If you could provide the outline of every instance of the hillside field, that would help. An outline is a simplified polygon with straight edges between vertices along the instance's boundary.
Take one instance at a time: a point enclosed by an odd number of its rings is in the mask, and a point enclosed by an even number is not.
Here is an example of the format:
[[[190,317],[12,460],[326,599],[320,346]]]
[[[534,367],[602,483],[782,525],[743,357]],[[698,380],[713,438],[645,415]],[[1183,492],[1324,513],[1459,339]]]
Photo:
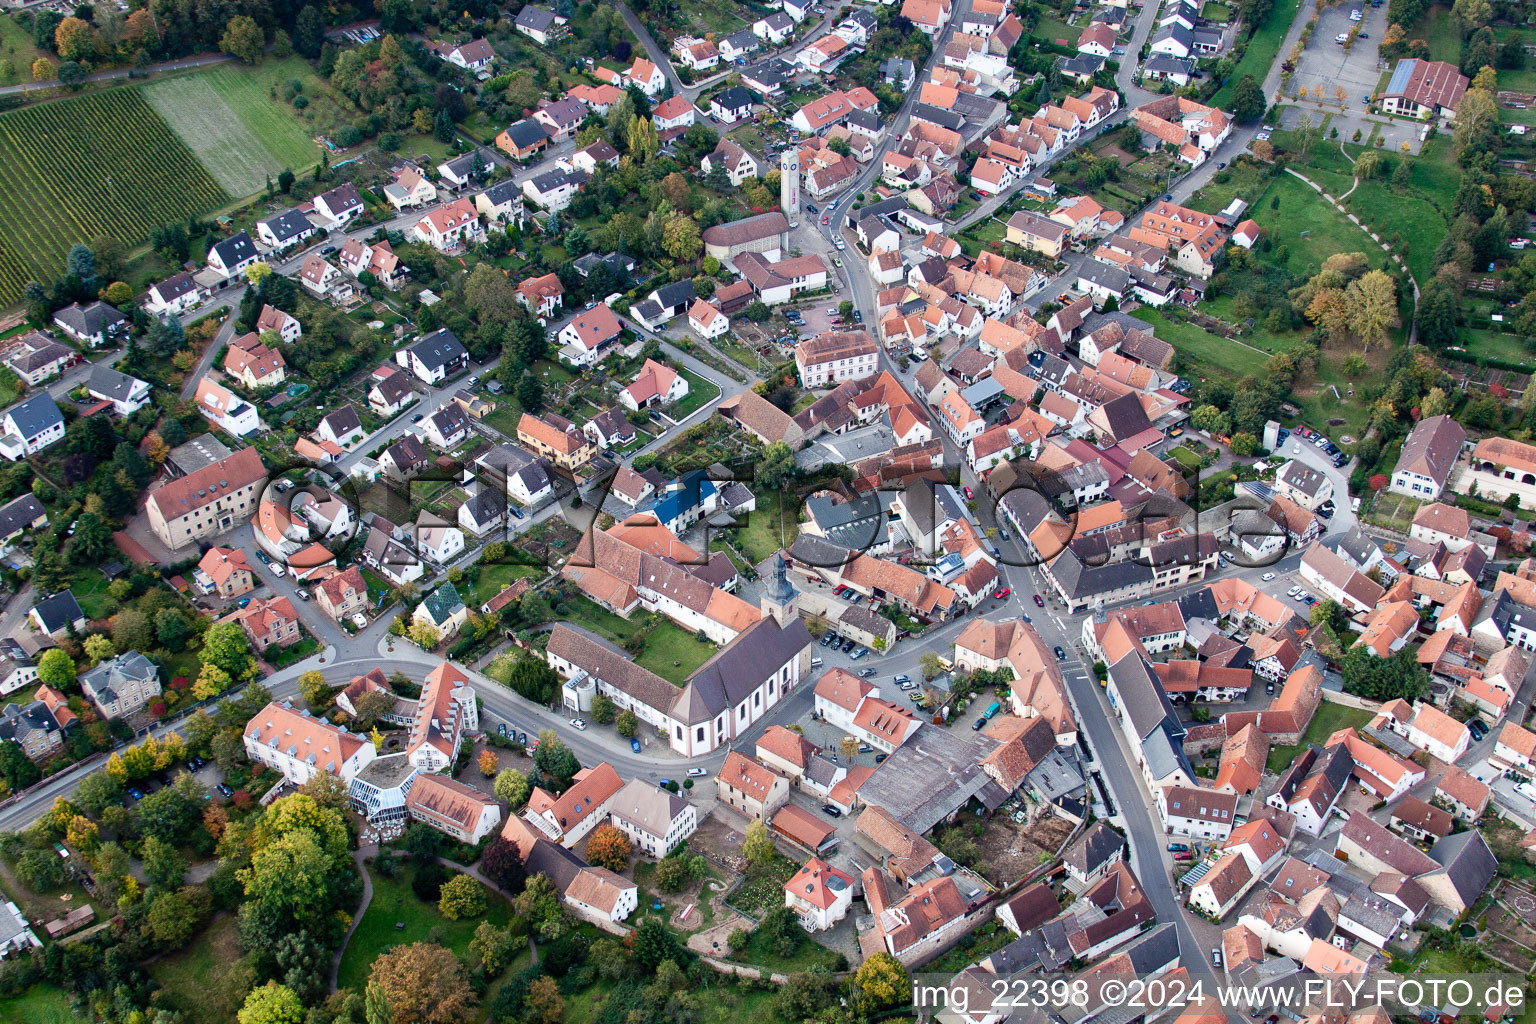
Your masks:
[[[27,280],[53,280],[59,273],[71,245],[105,234],[134,246],[147,240],[153,228],[224,206],[231,198],[177,134],[134,87],[68,98],[0,114],[0,199],[0,306],[17,301]]]
[[[260,191],[285,168],[298,172],[320,161],[321,150],[291,106],[272,95],[275,86],[288,79],[314,80],[313,72],[301,61],[273,61],[254,69],[228,63],[193,74],[158,80],[141,87],[146,98],[232,197],[243,197]]]

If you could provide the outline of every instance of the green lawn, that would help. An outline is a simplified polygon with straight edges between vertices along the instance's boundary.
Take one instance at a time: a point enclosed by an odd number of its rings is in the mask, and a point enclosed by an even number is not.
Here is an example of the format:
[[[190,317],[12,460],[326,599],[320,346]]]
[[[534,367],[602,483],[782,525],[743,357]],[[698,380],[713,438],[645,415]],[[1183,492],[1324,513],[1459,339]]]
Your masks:
[[[739,952],[733,952],[730,959],[777,972],[790,973],[806,971],[816,967],[822,967],[830,970],[835,959],[835,953],[808,936],[803,937],[798,949],[788,957],[779,956],[770,947],[770,941],[766,935],[754,929],[747,947]]]
[[[510,904],[498,894],[488,892],[488,909],[483,918],[450,920],[439,913],[435,905],[426,904],[417,899],[410,886],[410,867],[403,863],[393,878],[384,878],[369,868],[373,886],[373,898],[343,954],[338,975],[338,987],[362,991],[373,961],[381,954],[396,945],[428,940],[434,930],[440,934],[442,944],[461,956],[466,953],[475,929],[483,919],[499,927],[505,926],[514,915]]]
[[[1360,729],[1372,718],[1371,712],[1324,700],[1319,706],[1299,745],[1272,747],[1267,764],[1268,771],[1280,772],[1311,744],[1321,745],[1333,732],[1347,728]]]
[[[465,597],[467,606],[475,610],[497,595],[514,581],[521,578],[536,578],[543,575],[543,570],[536,566],[515,564],[480,564],[479,574],[473,586],[469,587]]]
[[[1172,457],[1184,468],[1192,471],[1199,468],[1201,458],[1187,447],[1181,445],[1172,449],[1168,454]]]
[[[686,368],[678,367],[680,373],[689,385],[689,393],[666,412],[674,419],[682,420],[720,396],[720,389],[717,385]]]
[[[0,16],[0,59],[9,60],[15,71],[16,77],[0,84],[13,84],[20,81],[30,81],[30,71],[32,63],[41,55],[54,60],[55,54],[45,54],[35,46],[31,33],[16,22],[12,16]]]
[[[664,621],[649,634],[644,652],[636,659],[636,663],[681,687],[686,678],[717,651],[714,644],[701,640],[670,621]]]
[[[44,985],[35,985],[20,996],[0,1001],[0,1020],[29,1024],[75,1024],[83,1020],[74,1014],[64,993],[56,988]],[[10,24],[9,19],[5,19],[1,24]]]
[[[709,972],[699,988],[692,990],[702,1004],[702,1020],[712,1022],[736,1021],[745,1022],[769,1021],[776,1019],[774,1004],[775,992],[772,987],[749,990],[740,987],[727,977]],[[614,982],[600,981],[585,990],[565,997],[564,1024],[590,1024],[605,1007],[605,1002],[616,986]]]
[[[1201,17],[1207,20],[1224,24],[1230,21],[1234,14],[1233,8],[1228,4],[1216,0],[1212,0],[1204,5],[1201,11]]]
[[[573,623],[593,631],[615,642],[619,642],[639,631],[639,625],[603,608],[584,596],[578,595],[566,600],[567,609],[566,617]]]
[[[1459,333],[1462,342],[1469,354],[1478,357],[1497,359],[1514,364],[1530,363],[1534,358],[1519,336],[1485,329],[1462,328]]]
[[[1135,311],[1132,315],[1152,325],[1156,336],[1171,343],[1184,356],[1199,362],[1203,371],[1210,374],[1241,377],[1262,375],[1268,359],[1266,355],[1207,332],[1188,323],[1169,319],[1156,309],[1145,306]]]
[[[1422,20],[1406,35],[1409,40],[1425,40],[1429,47],[1429,59],[1459,65],[1462,47],[1462,38],[1460,27],[1450,18],[1450,5],[1431,7]],[[1502,31],[1498,31],[1495,36],[1502,37]]]
[[[1277,0],[1267,21],[1249,40],[1243,55],[1224,85],[1209,102],[1220,109],[1231,109],[1232,93],[1238,80],[1244,75],[1250,75],[1261,84],[1275,60],[1300,4],[1300,0]]]
[[[228,914],[213,922],[207,930],[183,950],[157,960],[150,969],[151,976],[169,992],[171,1007],[182,1010],[191,1024],[226,1024],[233,1020],[255,978],[254,972],[239,954],[237,939],[237,918]]]
[[[759,495],[756,509],[746,516],[745,525],[734,532],[735,543],[755,565],[793,543],[798,533],[798,507],[793,496],[774,491]]]
[[[1328,257],[1341,252],[1363,252],[1377,266],[1382,257],[1381,249],[1364,233],[1329,205],[1309,186],[1290,175],[1280,175],[1274,179],[1250,214],[1268,232],[1273,246],[1270,255],[1274,259],[1275,251],[1283,246],[1286,251],[1286,268],[1303,280],[1316,273]]]
[[[224,188],[234,197],[256,193],[285,168],[301,172],[319,161],[321,151],[292,105],[271,94],[277,83],[293,79],[306,83],[306,93],[317,93],[323,87],[304,61],[294,58],[250,68],[234,64],[221,65],[196,74],[161,79],[142,86],[143,95],[172,126]]]
[[[1395,195],[1389,186],[1378,181],[1362,182],[1344,204],[1388,244],[1395,233],[1408,248],[1404,259],[1417,281],[1428,281],[1435,269],[1434,252],[1447,232],[1448,222],[1437,206],[1428,199],[1412,195]]]

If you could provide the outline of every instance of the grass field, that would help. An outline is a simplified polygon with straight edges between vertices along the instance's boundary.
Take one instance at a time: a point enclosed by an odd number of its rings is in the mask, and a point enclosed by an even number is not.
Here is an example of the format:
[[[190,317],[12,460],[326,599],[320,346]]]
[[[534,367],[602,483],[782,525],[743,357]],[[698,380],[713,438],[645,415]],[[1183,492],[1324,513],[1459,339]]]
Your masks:
[[[0,60],[10,60],[16,75],[8,82],[0,82],[1,85],[30,79],[31,64],[40,56],[45,56],[34,44],[31,33],[18,24],[11,16],[0,16]],[[50,59],[55,55],[47,54]]]
[[[798,509],[793,496],[766,490],[758,496],[757,508],[745,516],[745,525],[734,532],[735,543],[755,565],[779,551],[792,545],[798,533]]]
[[[165,79],[142,86],[144,94],[232,197],[255,193],[285,168],[298,171],[319,161],[321,149],[310,137],[309,130],[295,115],[292,107],[271,95],[273,84],[287,77],[299,77],[298,69],[289,69],[287,60],[255,70],[226,64],[198,74]]]
[[[649,634],[645,650],[635,661],[639,665],[677,685],[682,685],[686,678],[716,652],[715,645],[703,641],[669,621],[664,621]]]
[[[1243,55],[1224,85],[1208,103],[1221,109],[1231,109],[1232,91],[1243,75],[1252,75],[1255,81],[1262,83],[1277,55],[1300,5],[1300,0],[1277,0],[1268,19],[1249,40]]]
[[[1325,700],[1320,704],[1299,746],[1276,746],[1271,749],[1267,765],[1269,771],[1278,772],[1293,761],[1309,744],[1321,744],[1333,733],[1341,729],[1362,727],[1372,716],[1370,712]]]
[[[393,878],[385,878],[370,868],[373,890],[373,898],[343,953],[338,975],[338,987],[363,991],[373,961],[388,949],[398,945],[428,940],[434,929],[440,933],[442,944],[460,956],[466,953],[475,929],[482,919],[503,928],[513,916],[512,907],[498,894],[487,891],[488,909],[483,918],[451,920],[440,914],[435,905],[423,903],[413,893],[410,882],[411,868],[403,863]]]
[[[0,115],[0,233],[0,306],[15,301],[28,279],[53,280],[59,273],[71,245],[105,234],[131,245],[145,241],[154,227],[210,211],[227,203],[230,196],[137,89],[119,89],[56,101]]]
[[[1496,359],[1514,364],[1531,363],[1533,359],[1531,352],[1526,348],[1519,335],[1508,334],[1486,329],[1464,328],[1459,331],[1461,343],[1472,356]]]
[[[1341,252],[1365,252],[1374,266],[1381,258],[1381,250],[1370,238],[1329,205],[1311,187],[1289,175],[1282,175],[1274,179],[1250,215],[1269,232],[1274,248],[1287,248],[1287,269],[1304,279],[1316,273],[1328,257]],[[1278,196],[1278,209],[1271,205]]]
[[[1151,307],[1143,307],[1135,311],[1132,315],[1153,325],[1156,336],[1170,342],[1184,356],[1198,361],[1205,372],[1216,375],[1241,377],[1262,375],[1268,359],[1266,355],[1207,332],[1191,324],[1169,319]]]
[[[687,368],[677,367],[689,386],[689,393],[676,403],[667,413],[676,420],[682,420],[720,396],[720,388]]]
[[[10,999],[0,1000],[0,1020],[22,1022],[29,1024],[76,1024],[83,1020],[74,1014],[64,993],[56,988],[44,985],[36,985],[21,995]]]
[[[236,916],[226,915],[214,921],[202,935],[196,937],[185,949],[157,960],[149,972],[170,993],[171,1006],[183,1012],[190,1024],[225,1024],[233,1020],[255,979],[254,972],[244,961],[238,950]]]

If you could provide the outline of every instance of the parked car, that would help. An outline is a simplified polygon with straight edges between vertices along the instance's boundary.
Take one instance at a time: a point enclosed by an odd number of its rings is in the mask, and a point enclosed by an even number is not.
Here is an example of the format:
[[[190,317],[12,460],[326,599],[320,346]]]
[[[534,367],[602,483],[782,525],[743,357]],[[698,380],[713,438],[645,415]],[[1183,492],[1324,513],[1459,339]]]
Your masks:
[[[1176,842],[1169,842],[1166,847],[1168,851],[1176,853],[1181,852],[1187,852],[1189,847],[1185,844]]]
[[[995,593],[995,597],[1000,600],[1008,599],[1011,595],[1011,588],[1002,588]]]
[[[888,757],[889,755],[884,753],[876,755],[875,761],[876,765],[882,764]]]
[[[842,812],[839,808],[829,803],[822,806],[822,811],[830,817],[835,818],[841,818]]]
[[[901,674],[894,677],[893,682],[900,684],[910,682],[910,677],[905,674]]]
[[[1268,572],[1261,575],[1261,580],[1265,582],[1271,581],[1276,578],[1274,572]]]
[[[1044,608],[1045,603],[1041,595],[1036,594],[1032,596],[1035,604],[1039,607]]]
[[[580,718],[575,718],[570,720],[569,724],[579,730],[586,730],[586,724],[584,720]]]
[[[1481,741],[1488,733],[1488,728],[1479,718],[1472,718],[1466,723],[1474,741]]]
[[[466,380],[466,384],[470,387],[477,387],[480,382],[480,378],[476,375],[471,374]]]
[[[640,741],[635,738],[630,738],[630,745],[633,753],[638,754],[642,752]]]
[[[705,769],[696,767],[687,769],[687,776],[695,778],[707,776],[707,772]]]
[[[876,674],[876,669],[872,667],[866,667],[860,671],[859,675],[863,678],[869,678]]]

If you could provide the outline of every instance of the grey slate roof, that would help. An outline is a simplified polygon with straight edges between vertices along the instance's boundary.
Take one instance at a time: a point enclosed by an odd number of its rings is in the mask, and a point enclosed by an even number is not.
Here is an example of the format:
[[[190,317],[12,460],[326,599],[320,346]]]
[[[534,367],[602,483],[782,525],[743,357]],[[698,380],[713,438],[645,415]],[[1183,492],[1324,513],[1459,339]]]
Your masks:
[[[1063,860],[1070,867],[1083,874],[1091,874],[1107,863],[1120,858],[1126,845],[1124,837],[1100,821],[1072,843],[1063,854]]]
[[[88,381],[88,390],[95,394],[105,396],[114,400],[124,400],[128,398],[136,384],[143,383],[132,377],[104,365],[97,365],[92,368]]]
[[[511,142],[519,149],[524,149],[549,139],[549,135],[544,126],[530,118],[527,118],[513,123],[506,128],[506,133]]]
[[[24,440],[30,441],[63,422],[63,416],[51,395],[46,392],[41,392],[6,411],[5,415],[11,419]]]
[[[453,332],[444,327],[427,335],[411,346],[411,353],[429,369],[438,369],[457,359],[467,357],[467,351]]]
[[[1429,856],[1444,869],[1446,875],[1465,905],[1470,906],[1474,903],[1495,875],[1498,864],[1479,832],[1469,830],[1440,840],[1429,850]]]
[[[33,608],[42,622],[44,630],[51,634],[65,630],[73,623],[84,619],[84,614],[71,591],[66,590],[39,601]]]
[[[88,336],[104,333],[125,322],[127,318],[120,311],[104,302],[98,301],[84,306],[76,303],[59,310],[54,315],[54,321],[65,325],[78,334]]]
[[[218,254],[224,266],[229,267],[237,265],[240,261],[255,257],[257,253],[254,244],[247,231],[241,231],[235,235],[214,244],[212,250]]]
[[[128,651],[98,665],[80,676],[81,684],[103,704],[110,704],[116,700],[116,691],[128,682],[141,682],[158,676],[158,668],[139,651]]]
[[[277,239],[280,245],[297,238],[306,231],[314,229],[306,216],[297,209],[290,209],[262,221]]]
[[[0,537],[6,536],[18,530],[27,528],[38,519],[46,515],[46,511],[38,500],[31,494],[24,494],[0,508]]]
[[[547,32],[556,25],[556,15],[554,11],[532,4],[528,4],[522,8],[515,20],[515,26],[519,28],[539,32]]]

